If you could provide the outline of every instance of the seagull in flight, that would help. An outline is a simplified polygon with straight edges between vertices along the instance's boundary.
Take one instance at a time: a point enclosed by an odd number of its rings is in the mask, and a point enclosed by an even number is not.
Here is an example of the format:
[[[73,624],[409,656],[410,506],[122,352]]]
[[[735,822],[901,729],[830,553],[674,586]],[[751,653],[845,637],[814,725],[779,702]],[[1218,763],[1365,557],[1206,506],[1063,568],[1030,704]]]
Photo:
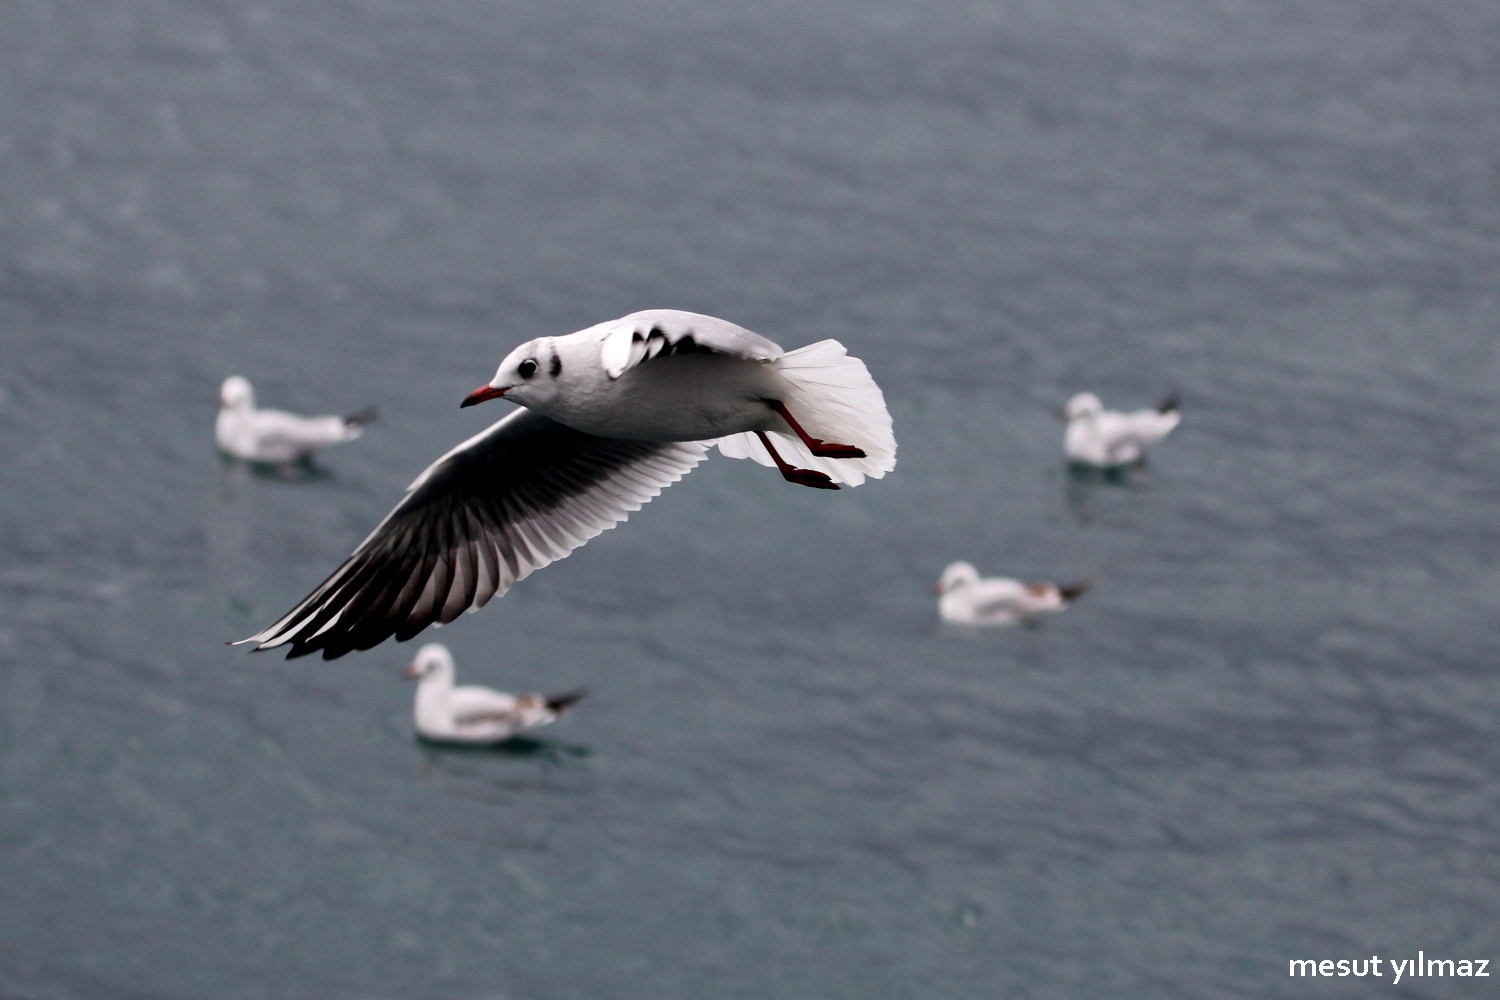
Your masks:
[[[503,398],[521,408],[449,451],[420,474],[394,509],[326,580],[270,626],[242,641],[260,650],[285,646],[292,657],[320,651],[325,660],[372,647],[392,636],[399,642],[481,606],[520,580],[618,523],[704,460],[710,448],[775,469],[786,482],[828,491],[882,477],[895,466],[896,445],[883,395],[864,365],[836,341],[826,340],[789,352],[756,333],[716,317],[665,309],[638,312],[564,336],[542,337],[520,345],[502,360],[493,378],[463,399],[463,407]]]

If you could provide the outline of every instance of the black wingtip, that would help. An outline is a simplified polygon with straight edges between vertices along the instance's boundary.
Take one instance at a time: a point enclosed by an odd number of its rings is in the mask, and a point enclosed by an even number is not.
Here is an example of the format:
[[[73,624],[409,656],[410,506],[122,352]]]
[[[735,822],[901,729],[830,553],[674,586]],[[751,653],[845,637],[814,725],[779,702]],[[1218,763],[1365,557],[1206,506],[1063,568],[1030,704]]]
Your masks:
[[[302,643],[294,641],[290,644],[285,657],[288,660],[304,657],[319,651],[319,647],[315,645]]]
[[[374,407],[368,407],[361,410],[343,417],[344,422],[351,427],[362,427],[376,420],[378,416],[378,410]]]
[[[561,714],[588,694],[587,689],[580,688],[575,690],[546,697],[546,703],[548,708],[555,713]]]
[[[1078,597],[1092,588],[1094,584],[1091,579],[1084,579],[1071,584],[1058,586],[1058,592],[1064,601],[1070,603]]]
[[[1174,412],[1180,409],[1181,401],[1180,396],[1176,393],[1172,393],[1163,399],[1157,406],[1157,412],[1164,414]]]

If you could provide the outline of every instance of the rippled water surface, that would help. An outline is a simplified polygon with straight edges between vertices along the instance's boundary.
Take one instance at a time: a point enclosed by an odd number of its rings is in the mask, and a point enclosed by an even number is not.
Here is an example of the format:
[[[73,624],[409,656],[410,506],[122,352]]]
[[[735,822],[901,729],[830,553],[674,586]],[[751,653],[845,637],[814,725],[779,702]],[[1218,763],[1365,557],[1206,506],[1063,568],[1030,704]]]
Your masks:
[[[1293,0],[676,2],[11,0],[0,21],[0,995],[9,998],[724,998],[1489,996],[1485,979],[1289,981],[1290,958],[1500,958],[1500,686],[1496,674],[1500,211],[1500,10],[1489,0]],[[894,475],[839,494],[793,488],[751,463],[714,460],[616,529],[442,632],[467,680],[515,689],[591,688],[570,718],[509,752],[442,753],[412,740],[402,644],[323,663],[225,647],[269,622],[334,567],[428,461],[505,410],[455,407],[516,342],[656,305],[716,313],[792,346],[833,336],[866,360],[886,390],[902,451]],[[263,477],[220,461],[209,439],[219,379],[244,373],[269,405],[344,413],[374,403],[382,420],[306,478]],[[1083,387],[1125,407],[1181,392],[1185,420],[1145,472],[1124,485],[1068,477],[1053,408]],[[968,637],[937,628],[931,583],[955,557],[1008,576],[1093,576],[1096,590],[1043,626]]]

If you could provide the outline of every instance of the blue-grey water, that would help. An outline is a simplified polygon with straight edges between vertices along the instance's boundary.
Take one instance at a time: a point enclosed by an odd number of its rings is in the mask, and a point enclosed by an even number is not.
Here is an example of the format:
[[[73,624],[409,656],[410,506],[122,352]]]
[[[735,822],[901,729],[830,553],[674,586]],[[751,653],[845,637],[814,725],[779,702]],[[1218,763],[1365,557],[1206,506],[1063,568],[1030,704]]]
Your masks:
[[[7,1000],[262,998],[957,998],[1484,997],[1493,978],[1290,980],[1290,958],[1500,960],[1500,686],[1496,657],[1500,473],[1500,8],[1491,0],[768,0],[752,4],[551,0],[8,0],[0,19],[0,993]],[[838,337],[885,386],[901,449],[893,475],[838,494],[794,488],[752,463],[715,459],[614,530],[442,632],[467,680],[515,689],[591,688],[573,715],[512,753],[441,753],[412,740],[402,644],[323,663],[225,647],[269,622],[338,564],[427,462],[508,408],[456,409],[514,343],[657,305],[721,314],[789,346]],[[218,381],[233,372],[252,378],[264,403],[306,411],[382,410],[365,437],[324,456],[319,476],[284,479],[226,465],[211,448]],[[1076,482],[1064,471],[1055,406],[1085,387],[1124,407],[1182,393],[1184,424],[1130,484]],[[963,637],[938,628],[931,583],[957,557],[995,574],[1095,578],[1096,590],[1042,627]]]

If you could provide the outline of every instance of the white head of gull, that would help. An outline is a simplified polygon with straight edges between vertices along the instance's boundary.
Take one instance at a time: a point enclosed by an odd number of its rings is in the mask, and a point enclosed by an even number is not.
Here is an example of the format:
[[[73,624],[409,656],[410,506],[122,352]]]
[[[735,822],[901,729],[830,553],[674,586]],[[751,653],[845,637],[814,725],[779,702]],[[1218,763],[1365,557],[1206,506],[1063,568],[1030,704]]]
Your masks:
[[[1007,578],[982,578],[971,563],[959,561],[947,566],[936,586],[939,597],[939,614],[943,621],[952,624],[972,626],[1009,626],[1033,621],[1044,615],[1062,611],[1092,585],[1087,580],[1065,585],[1048,582],[1028,582]]]
[[[569,334],[532,340],[508,353],[490,381],[465,397],[463,407],[502,397],[523,407],[448,452],[418,476],[403,499],[327,580],[272,625],[243,641],[264,649],[288,645],[290,657],[320,651],[325,659],[372,647],[392,635],[399,641],[482,606],[521,579],[618,523],[700,463],[711,448],[775,468],[787,482],[829,491],[883,476],[894,467],[896,446],[883,396],[862,362],[830,339],[788,353],[766,338],[721,319],[674,310],[648,310]]]
[[[512,694],[478,686],[456,686],[453,656],[445,645],[430,642],[421,647],[412,663],[405,669],[404,676],[418,681],[413,713],[414,726],[420,736],[430,741],[467,744],[491,744],[506,741],[526,731],[551,723],[586,694],[581,690],[550,696],[535,694]]]
[[[1058,415],[1067,422],[1065,449],[1068,460],[1075,464],[1105,468],[1117,468],[1144,463],[1147,451],[1162,441],[1180,422],[1179,401],[1174,397],[1165,398],[1156,408],[1125,412],[1105,410],[1099,397],[1090,391],[1075,394],[1062,408]]]
[[[373,409],[346,416],[302,416],[278,410],[256,409],[253,388],[248,379],[234,374],[223,381],[220,392],[220,405],[215,424],[215,442],[220,451],[234,458],[253,463],[284,465],[305,460],[318,450],[356,438],[375,415]]]

